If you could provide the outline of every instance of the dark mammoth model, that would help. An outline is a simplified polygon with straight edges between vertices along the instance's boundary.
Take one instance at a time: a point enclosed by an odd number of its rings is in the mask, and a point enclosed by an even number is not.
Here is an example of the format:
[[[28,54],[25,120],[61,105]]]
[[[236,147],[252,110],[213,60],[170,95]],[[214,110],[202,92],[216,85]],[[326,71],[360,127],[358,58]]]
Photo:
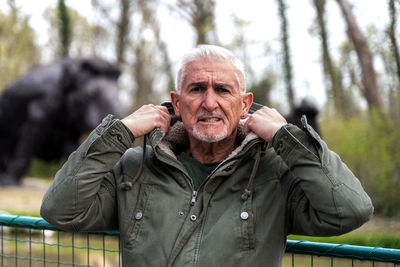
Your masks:
[[[118,98],[117,80],[120,74],[118,66],[100,58],[72,59],[67,58],[53,64],[38,68],[16,80],[6,88],[0,98],[0,185],[18,185],[26,171],[32,158],[37,157],[48,161],[58,159],[69,154],[77,148],[81,136],[96,127],[107,114],[113,114],[118,117],[122,117],[122,110]]]
[[[319,112],[317,108],[312,104],[305,101],[304,101],[298,106],[296,106],[292,113],[287,116],[286,118],[287,122],[296,125],[301,128],[302,127],[301,118],[304,115],[306,115],[307,121],[310,126],[313,127],[314,130],[320,134],[320,130],[318,124],[318,118]]]

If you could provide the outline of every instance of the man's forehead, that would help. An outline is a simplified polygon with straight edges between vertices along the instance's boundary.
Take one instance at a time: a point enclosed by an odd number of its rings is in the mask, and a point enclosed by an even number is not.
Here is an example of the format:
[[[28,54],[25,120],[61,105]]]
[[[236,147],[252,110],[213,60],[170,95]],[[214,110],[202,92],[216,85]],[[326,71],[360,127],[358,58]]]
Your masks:
[[[231,83],[237,83],[237,71],[233,64],[227,61],[213,60],[201,60],[197,61],[191,62],[186,66],[186,71],[184,81],[189,82],[204,82],[211,78],[216,80],[212,82]]]

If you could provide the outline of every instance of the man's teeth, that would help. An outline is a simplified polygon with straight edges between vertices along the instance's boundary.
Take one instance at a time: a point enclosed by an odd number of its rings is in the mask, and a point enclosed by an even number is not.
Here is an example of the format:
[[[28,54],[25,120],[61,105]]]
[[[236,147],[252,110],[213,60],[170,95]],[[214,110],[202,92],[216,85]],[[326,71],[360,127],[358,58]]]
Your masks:
[[[210,118],[208,119],[204,119],[205,122],[216,122],[220,120],[217,118]]]

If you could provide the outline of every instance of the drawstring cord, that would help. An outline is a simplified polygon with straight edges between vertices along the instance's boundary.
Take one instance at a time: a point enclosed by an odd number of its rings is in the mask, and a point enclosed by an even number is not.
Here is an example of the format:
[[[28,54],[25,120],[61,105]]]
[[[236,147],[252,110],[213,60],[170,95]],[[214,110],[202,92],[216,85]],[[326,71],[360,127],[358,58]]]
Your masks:
[[[142,150],[143,150],[142,155],[142,159],[138,170],[135,176],[131,181],[123,182],[119,185],[120,188],[126,191],[127,191],[131,190],[133,185],[139,178],[142,173],[145,159],[146,153],[146,143],[147,135],[144,135],[144,138]]]
[[[245,201],[246,200],[251,196],[252,196],[253,191],[252,189],[256,173],[257,172],[261,156],[261,150],[262,144],[259,144],[257,148],[256,158],[255,161],[247,186],[244,190],[244,192],[241,196],[241,199]]]

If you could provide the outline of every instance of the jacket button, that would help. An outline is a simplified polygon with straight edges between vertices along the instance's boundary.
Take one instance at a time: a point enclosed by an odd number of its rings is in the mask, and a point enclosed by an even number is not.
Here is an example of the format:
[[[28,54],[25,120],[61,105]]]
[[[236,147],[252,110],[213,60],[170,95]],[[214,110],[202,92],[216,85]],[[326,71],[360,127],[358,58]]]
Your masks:
[[[184,213],[183,211],[179,211],[178,213],[181,217],[182,215],[183,217]]]
[[[195,215],[191,215],[190,218],[191,221],[193,222],[197,220],[197,216]]]
[[[135,215],[135,219],[138,220],[142,219],[143,215],[141,211],[138,211]]]
[[[112,135],[116,135],[117,134],[117,130],[113,128],[113,129],[110,130],[111,134]]]
[[[101,125],[102,126],[104,127],[107,126],[108,122],[108,118],[107,117],[103,119]]]
[[[249,216],[248,212],[244,212],[246,211],[242,212],[241,212],[240,216],[242,220],[247,220]]]

